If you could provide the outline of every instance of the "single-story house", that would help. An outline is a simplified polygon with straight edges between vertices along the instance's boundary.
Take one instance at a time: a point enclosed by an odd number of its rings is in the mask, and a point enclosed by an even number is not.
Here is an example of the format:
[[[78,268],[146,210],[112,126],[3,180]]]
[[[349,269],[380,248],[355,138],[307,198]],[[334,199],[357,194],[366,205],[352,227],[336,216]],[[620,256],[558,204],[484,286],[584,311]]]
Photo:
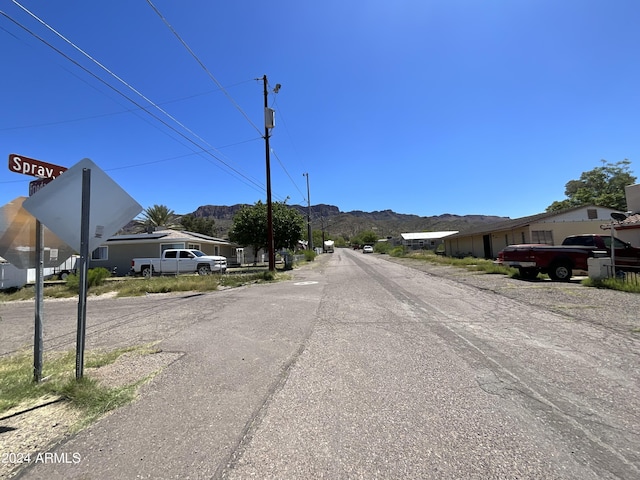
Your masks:
[[[113,272],[115,268],[116,275],[125,275],[130,271],[132,258],[140,257],[160,257],[164,250],[174,248],[188,248],[200,250],[206,254],[226,256],[229,265],[237,263],[237,245],[229,241],[197,233],[167,229],[146,233],[113,236],[91,253],[89,268],[103,267]]]
[[[459,232],[457,231],[440,231],[438,232],[428,232],[406,233],[401,233],[401,244],[409,249],[415,250],[420,249],[428,249],[432,250],[435,249],[444,242],[444,238]]]
[[[568,235],[587,234],[609,234],[603,231],[603,225],[609,225],[611,221],[611,214],[618,210],[597,206],[580,206],[557,212],[548,212],[516,219],[502,221],[474,228],[444,238],[445,248],[445,255],[457,257],[470,256],[489,259],[496,258],[499,251],[508,245],[515,244],[535,243],[553,245],[559,245]]]

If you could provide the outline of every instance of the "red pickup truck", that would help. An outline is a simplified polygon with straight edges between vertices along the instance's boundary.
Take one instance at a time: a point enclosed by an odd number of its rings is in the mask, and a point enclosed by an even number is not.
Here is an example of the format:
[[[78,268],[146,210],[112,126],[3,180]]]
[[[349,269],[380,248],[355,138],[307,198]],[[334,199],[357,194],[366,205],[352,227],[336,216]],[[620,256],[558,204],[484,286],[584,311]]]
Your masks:
[[[520,277],[530,279],[537,277],[538,273],[547,273],[552,280],[559,281],[569,281],[574,270],[588,270],[588,258],[595,256],[595,252],[602,252],[603,256],[611,256],[611,237],[602,235],[577,235],[566,237],[561,246],[554,246],[539,244],[529,244],[511,245],[502,250],[498,255],[498,263],[519,269]],[[614,237],[615,253],[615,265],[617,270],[636,271],[640,270],[640,250]]]

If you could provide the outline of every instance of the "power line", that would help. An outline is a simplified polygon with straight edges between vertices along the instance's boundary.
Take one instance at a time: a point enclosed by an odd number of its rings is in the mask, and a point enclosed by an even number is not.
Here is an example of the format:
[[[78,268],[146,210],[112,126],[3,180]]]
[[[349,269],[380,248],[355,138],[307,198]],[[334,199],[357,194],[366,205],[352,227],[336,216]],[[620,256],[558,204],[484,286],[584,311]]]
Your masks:
[[[123,93],[89,70],[35,33],[15,20],[4,12],[0,11],[0,14],[66,59],[103,84],[116,93],[124,98],[174,132],[195,146],[201,152],[209,155],[235,173],[257,187],[259,191],[265,191],[265,187],[236,169],[187,136],[140,104]],[[139,95],[179,125],[199,139],[208,144],[207,142],[171,116],[158,106],[90,56],[55,30],[14,0],[12,1],[40,23],[53,32],[99,66]],[[209,145],[211,149],[215,150],[214,146]]]
[[[143,99],[166,116],[188,132],[203,142],[208,143],[202,138],[175,118],[162,108],[109,69],[86,52],[68,39],[63,35],[20,4],[15,0],[11,0],[28,14],[68,44],[118,81],[124,85]]]
[[[277,103],[277,95],[274,99],[274,105],[277,105],[278,109],[278,116],[279,120],[283,125],[289,139],[290,140],[296,154],[296,158],[302,158],[297,154],[297,150],[292,138],[290,131],[289,131],[285,116],[283,113],[282,109]],[[303,168],[301,169],[304,171],[309,171],[309,169],[305,166],[304,162],[300,162]]]
[[[89,70],[44,39],[6,14],[0,11],[3,16],[66,59],[122,97],[175,133],[197,148],[193,153],[199,155],[206,154],[213,158],[240,177],[239,180],[257,191],[264,192],[265,188],[262,184],[246,175],[211,152],[216,151],[220,156],[222,153],[147,97],[63,35],[27,9],[15,0],[11,1],[42,25],[114,78],[139,96],[179,126],[199,140],[208,145],[210,149],[205,148],[201,145],[187,136],[140,104]],[[182,42],[203,67],[218,86],[257,130],[261,133],[234,101],[224,88],[197,58],[184,42]],[[166,159],[150,162],[145,162],[144,165],[166,161]],[[211,163],[221,168],[206,157],[202,157]],[[245,143],[254,140],[248,140],[234,144]],[[124,168],[132,168],[139,165],[132,165]],[[176,32],[172,29],[178,38],[182,41]],[[136,113],[130,110],[131,113]]]
[[[235,101],[221,84],[209,70],[206,66],[193,51],[166,19],[150,0],[146,0],[150,6],[174,35],[207,74],[222,91],[234,106],[259,133],[262,133],[261,129],[255,125],[249,117]]]
[[[257,131],[262,134],[261,129],[255,125],[246,113],[242,109],[215,77],[200,58],[196,54],[162,14],[157,7],[153,4],[151,0],[146,0],[149,5],[160,18],[167,27],[207,74],[210,78],[220,89],[234,106]],[[296,188],[300,193],[300,190],[291,177],[281,161],[276,154],[276,157],[281,166]],[[275,103],[275,95],[273,101]]]
[[[280,159],[276,153],[273,149],[271,149],[271,153],[275,156],[278,161],[278,162],[284,171],[295,187],[301,195],[304,201],[305,200],[306,202],[306,198],[304,194],[299,188],[289,173]]]
[[[0,131],[4,131],[26,129],[44,127],[76,122],[124,114],[133,113],[134,109],[123,109],[125,110],[115,112],[71,119],[37,124],[16,126],[0,128]],[[201,96],[208,95],[216,90],[211,90],[209,91],[195,94],[158,103],[160,105],[179,102]],[[221,147],[216,147],[217,150],[242,143],[245,143],[256,140],[252,139]],[[83,79],[77,76],[69,70],[64,69],[92,88],[95,88]],[[253,79],[230,85],[234,86],[253,81]],[[2,28],[0,29],[12,35],[17,39],[17,37],[6,30]]]

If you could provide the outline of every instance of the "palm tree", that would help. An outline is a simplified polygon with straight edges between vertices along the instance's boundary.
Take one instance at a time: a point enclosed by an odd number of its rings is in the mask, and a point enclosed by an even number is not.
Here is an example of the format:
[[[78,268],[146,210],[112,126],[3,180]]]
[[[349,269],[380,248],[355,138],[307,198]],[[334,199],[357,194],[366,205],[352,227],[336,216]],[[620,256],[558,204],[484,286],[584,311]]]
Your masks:
[[[154,205],[145,209],[141,214],[142,218],[136,220],[138,226],[145,230],[150,228],[163,227],[171,229],[179,229],[180,225],[177,223],[178,217],[173,210],[164,205]]]

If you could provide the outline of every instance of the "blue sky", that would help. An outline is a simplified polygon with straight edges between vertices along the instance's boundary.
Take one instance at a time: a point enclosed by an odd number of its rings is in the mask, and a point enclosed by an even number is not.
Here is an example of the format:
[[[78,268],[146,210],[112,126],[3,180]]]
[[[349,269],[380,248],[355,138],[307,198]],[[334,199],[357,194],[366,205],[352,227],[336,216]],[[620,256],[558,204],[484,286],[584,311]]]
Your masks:
[[[306,171],[310,179],[311,203],[337,205],[342,211],[387,209],[414,215],[479,214],[517,217],[539,213],[555,200],[563,200],[565,183],[606,162],[630,160],[633,174],[640,159],[640,61],[640,3],[634,0],[605,1],[583,0],[398,0],[394,2],[370,0],[307,2],[297,0],[224,2],[200,0],[138,0],[83,1],[4,0],[0,3],[1,91],[0,142],[5,166],[11,152],[68,167],[88,156],[144,207],[162,203],[178,213],[190,213],[202,204],[228,205],[266,200],[263,75],[269,77],[269,105],[276,110],[276,125],[270,136],[273,199],[306,205]],[[12,172],[0,166],[0,205],[27,194],[29,177]],[[28,30],[61,52],[64,56],[30,34]],[[283,85],[277,95],[271,92],[277,83]]]

